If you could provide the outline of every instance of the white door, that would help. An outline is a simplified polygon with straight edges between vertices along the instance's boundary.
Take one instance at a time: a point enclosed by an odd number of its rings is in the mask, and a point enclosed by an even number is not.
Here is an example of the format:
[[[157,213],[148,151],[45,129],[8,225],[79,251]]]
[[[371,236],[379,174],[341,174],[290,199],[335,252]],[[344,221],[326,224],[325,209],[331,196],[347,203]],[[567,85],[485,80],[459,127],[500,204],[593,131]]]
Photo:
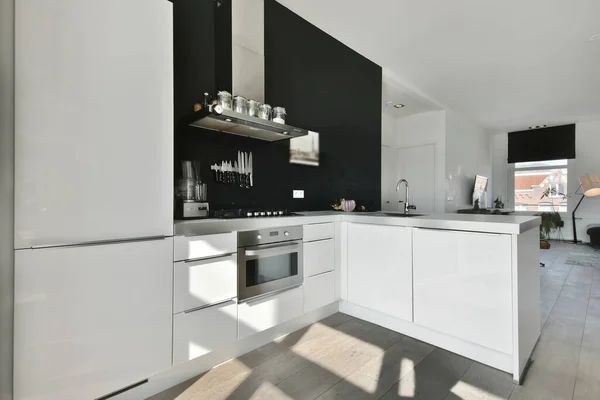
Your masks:
[[[412,322],[412,239],[411,228],[406,227],[360,224],[348,223],[348,301],[358,305]]]
[[[15,253],[14,399],[64,400],[69,399],[94,399],[138,382],[171,367],[172,335],[172,238],[159,240],[120,243],[105,245],[19,250]]]
[[[398,149],[397,172],[398,179],[406,179],[409,183],[409,201],[417,206],[416,213],[431,213],[435,212],[435,144],[418,146],[402,148]],[[399,196],[402,201],[405,198],[404,185],[402,185]],[[400,210],[403,210],[404,204],[400,203]]]
[[[107,0],[96,2],[76,0],[28,0],[16,2],[15,113],[15,248],[22,248],[40,245],[68,244],[113,239],[173,235],[173,100],[172,3],[165,0]]]
[[[510,235],[419,229],[413,229],[414,301],[414,322],[418,324],[452,336],[512,355],[512,301],[511,268],[511,239]]]

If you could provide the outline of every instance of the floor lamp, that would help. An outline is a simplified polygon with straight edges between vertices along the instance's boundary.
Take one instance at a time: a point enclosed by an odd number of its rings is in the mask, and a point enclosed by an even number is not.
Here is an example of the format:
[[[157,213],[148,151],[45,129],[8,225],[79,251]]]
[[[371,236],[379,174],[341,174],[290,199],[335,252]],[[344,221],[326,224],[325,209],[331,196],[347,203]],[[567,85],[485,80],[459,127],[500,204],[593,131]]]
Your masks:
[[[580,187],[577,189],[576,194],[581,194],[582,196],[572,213],[573,231],[574,243],[577,244],[578,243],[576,227],[576,221],[575,214],[578,208],[585,197],[592,197],[600,195],[600,179],[594,174],[587,174],[580,177]],[[583,189],[583,193],[578,193],[579,189]]]

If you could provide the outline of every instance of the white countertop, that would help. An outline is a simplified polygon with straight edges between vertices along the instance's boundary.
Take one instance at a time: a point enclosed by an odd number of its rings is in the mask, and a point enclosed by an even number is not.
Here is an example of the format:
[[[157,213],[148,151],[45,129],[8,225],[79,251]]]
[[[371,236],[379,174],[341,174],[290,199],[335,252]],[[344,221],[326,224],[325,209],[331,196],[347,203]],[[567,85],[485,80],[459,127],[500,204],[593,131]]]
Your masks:
[[[297,216],[230,219],[203,219],[179,221],[175,221],[175,235],[198,235],[234,231],[254,230],[264,228],[342,221],[358,223],[403,226],[437,229],[507,234],[519,234],[538,227],[540,223],[540,218],[536,216],[476,214],[433,214],[411,217],[401,217],[385,214],[384,212],[364,213],[354,212],[350,213],[331,211],[309,211],[299,212]]]

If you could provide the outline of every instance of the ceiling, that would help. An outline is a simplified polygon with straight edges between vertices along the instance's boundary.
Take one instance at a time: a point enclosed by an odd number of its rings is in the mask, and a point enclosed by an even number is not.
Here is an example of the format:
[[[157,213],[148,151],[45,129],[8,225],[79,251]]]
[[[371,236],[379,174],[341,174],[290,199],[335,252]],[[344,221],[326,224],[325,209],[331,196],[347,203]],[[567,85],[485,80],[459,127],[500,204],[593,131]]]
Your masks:
[[[531,125],[548,125],[600,119],[600,40],[590,41],[592,35],[600,33],[600,0],[516,0],[494,1],[470,0],[377,0],[369,2],[362,0],[277,0],[307,20],[407,82],[421,94],[437,103],[467,116],[489,130],[498,132],[523,129]]]
[[[405,87],[392,77],[387,77],[384,71],[382,87],[382,111],[387,115],[397,118],[420,113],[443,109],[442,107],[422,97],[418,94]],[[405,106],[401,108],[394,107],[395,104],[401,104]]]

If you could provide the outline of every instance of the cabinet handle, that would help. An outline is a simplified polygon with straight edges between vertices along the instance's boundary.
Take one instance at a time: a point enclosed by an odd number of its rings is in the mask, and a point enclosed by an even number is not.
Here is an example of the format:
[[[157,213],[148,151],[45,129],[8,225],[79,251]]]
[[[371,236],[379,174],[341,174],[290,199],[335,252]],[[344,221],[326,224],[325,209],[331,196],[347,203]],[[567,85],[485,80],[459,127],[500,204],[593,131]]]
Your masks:
[[[106,400],[121,394],[125,392],[133,389],[144,384],[148,383],[148,379],[145,379],[141,381],[118,390],[103,396],[97,398],[94,400]]]
[[[167,238],[167,236],[152,236],[148,237],[145,237],[129,239],[102,240],[98,241],[83,242],[72,244],[59,244],[41,245],[31,246],[31,249],[35,250],[38,249],[42,249],[64,247],[83,247],[105,245],[126,243],[143,242],[150,241],[163,240]]]
[[[259,295],[239,302],[239,304],[241,304],[245,303],[249,305],[261,301],[288,291],[290,291],[299,287],[303,285],[302,284],[298,284],[287,288],[267,293],[268,294]]]
[[[215,256],[211,257],[203,258],[198,258],[186,260],[183,262],[188,265],[199,265],[213,263],[218,262],[222,260],[225,261],[229,259],[234,255],[237,255],[237,253],[230,253],[228,254]]]
[[[187,310],[184,311],[185,314],[191,313],[197,311],[211,307],[215,307],[221,305],[229,303],[235,303],[235,299],[230,299],[226,300],[197,307]]]

